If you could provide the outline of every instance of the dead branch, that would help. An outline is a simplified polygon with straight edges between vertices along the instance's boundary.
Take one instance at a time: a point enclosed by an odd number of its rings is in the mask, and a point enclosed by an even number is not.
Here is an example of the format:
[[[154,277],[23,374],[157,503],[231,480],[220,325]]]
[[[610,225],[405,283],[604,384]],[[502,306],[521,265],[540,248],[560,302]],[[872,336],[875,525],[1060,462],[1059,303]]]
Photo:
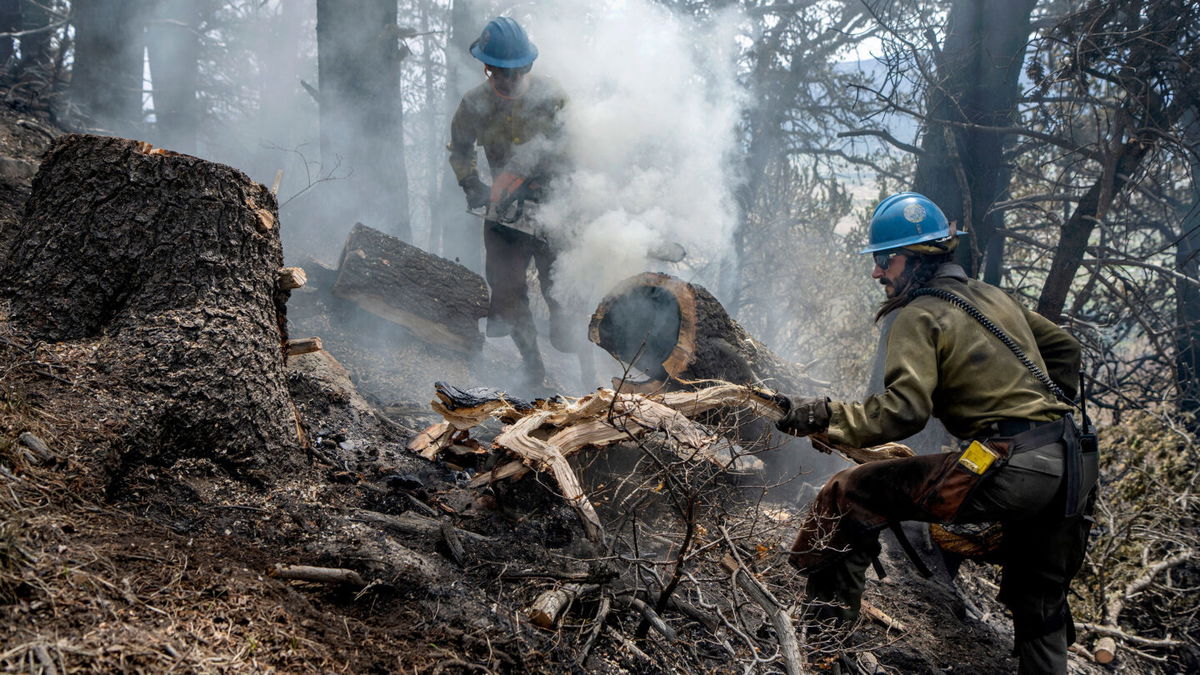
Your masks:
[[[288,565],[276,563],[269,573],[271,576],[282,579],[305,581],[338,585],[349,585],[361,587],[367,584],[356,571],[348,569],[315,567],[299,565]]]
[[[781,603],[746,570],[738,562],[731,553],[722,558],[722,566],[733,575],[735,583],[757,604],[767,613],[778,637],[788,675],[799,675],[806,672],[803,665],[798,637],[790,617]]]

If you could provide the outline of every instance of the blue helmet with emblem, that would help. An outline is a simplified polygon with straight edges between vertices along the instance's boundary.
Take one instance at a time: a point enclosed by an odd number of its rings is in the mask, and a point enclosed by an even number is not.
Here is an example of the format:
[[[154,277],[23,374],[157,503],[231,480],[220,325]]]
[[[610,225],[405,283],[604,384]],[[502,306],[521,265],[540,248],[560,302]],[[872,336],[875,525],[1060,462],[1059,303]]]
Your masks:
[[[868,246],[859,253],[871,253],[900,248],[910,248],[920,253],[947,253],[956,249],[958,233],[954,231],[941,209],[925,196],[912,192],[901,192],[885,198],[875,208],[870,224]]]
[[[474,41],[470,47],[470,53],[477,59],[488,65],[499,68],[523,68],[531,65],[538,55],[538,50],[531,42],[523,28],[514,20],[508,17],[497,17],[487,24],[478,39]]]

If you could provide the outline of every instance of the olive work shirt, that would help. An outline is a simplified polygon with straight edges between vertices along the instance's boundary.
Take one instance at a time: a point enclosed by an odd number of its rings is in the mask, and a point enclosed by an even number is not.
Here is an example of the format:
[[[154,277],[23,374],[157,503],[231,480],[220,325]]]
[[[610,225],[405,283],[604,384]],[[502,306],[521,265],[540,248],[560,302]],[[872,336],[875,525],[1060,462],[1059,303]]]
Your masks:
[[[505,97],[496,92],[491,82],[487,81],[467,92],[461,101],[451,122],[450,162],[460,185],[467,177],[479,175],[475,146],[482,145],[493,177],[505,171],[527,178],[552,172],[561,161],[563,132],[559,112],[565,106],[565,95],[558,83],[552,79],[531,74],[527,76],[528,89],[518,97]]]
[[[919,296],[897,310],[887,340],[882,392],[867,397],[862,403],[830,402],[831,417],[827,435],[834,442],[855,447],[867,447],[905,438],[923,429],[931,415],[941,420],[949,432],[962,439],[986,436],[991,423],[1006,419],[1054,421],[1073,409],[1059,400],[1019,361],[1007,346],[958,306],[934,296]],[[1049,320],[1029,310],[1000,289],[967,277],[960,265],[945,263],[927,286],[952,292],[976,307],[1015,341],[1024,353],[1073,399],[1077,390],[1081,351],[1078,341]]]

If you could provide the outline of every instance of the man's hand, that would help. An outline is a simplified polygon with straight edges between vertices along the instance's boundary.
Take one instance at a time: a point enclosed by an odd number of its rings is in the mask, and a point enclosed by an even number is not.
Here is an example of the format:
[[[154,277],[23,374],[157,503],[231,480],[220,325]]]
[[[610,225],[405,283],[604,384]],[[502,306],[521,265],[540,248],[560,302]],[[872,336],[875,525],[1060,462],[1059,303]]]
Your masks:
[[[804,436],[825,431],[828,427],[831,415],[828,403],[830,399],[823,397],[816,398],[803,398],[789,399],[791,405],[786,409],[786,414],[775,424],[780,431],[797,436]]]
[[[461,180],[460,185],[464,191],[467,203],[469,209],[475,209],[483,207],[488,204],[491,190],[486,184],[482,182],[478,175],[473,174]]]

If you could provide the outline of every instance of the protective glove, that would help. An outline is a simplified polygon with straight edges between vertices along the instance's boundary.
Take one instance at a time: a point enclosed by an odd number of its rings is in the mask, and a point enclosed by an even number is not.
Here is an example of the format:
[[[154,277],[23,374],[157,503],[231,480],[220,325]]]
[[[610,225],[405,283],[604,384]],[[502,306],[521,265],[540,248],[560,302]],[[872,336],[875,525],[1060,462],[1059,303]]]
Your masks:
[[[488,203],[491,189],[484,183],[483,183],[477,174],[473,174],[463,179],[459,184],[465,192],[467,204],[469,209],[477,209],[486,206]]]
[[[801,398],[789,399],[789,406],[785,407],[786,413],[776,424],[777,429],[786,433],[797,436],[804,436],[825,431],[828,427],[831,415],[828,403],[829,399],[825,397]]]

